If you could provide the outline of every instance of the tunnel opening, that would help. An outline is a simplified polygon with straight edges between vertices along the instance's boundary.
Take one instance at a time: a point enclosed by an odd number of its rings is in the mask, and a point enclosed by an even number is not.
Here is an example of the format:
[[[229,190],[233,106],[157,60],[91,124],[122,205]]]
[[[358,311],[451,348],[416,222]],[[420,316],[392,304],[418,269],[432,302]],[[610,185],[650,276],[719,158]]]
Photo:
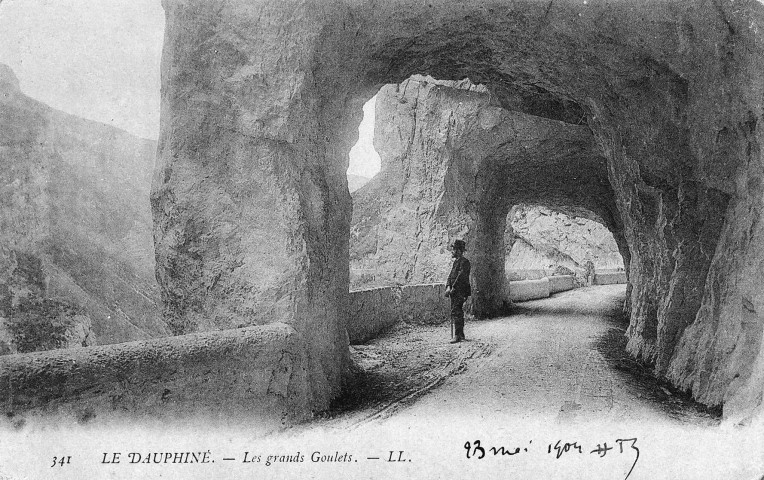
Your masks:
[[[484,86],[474,84],[469,80],[440,80],[425,75],[415,74],[398,84],[385,84],[365,105],[366,114],[359,130],[358,144],[369,141],[363,138],[363,131],[373,135],[373,146],[380,156],[379,173],[359,189],[352,192],[353,212],[350,228],[350,289],[439,283],[444,281],[451,263],[448,241],[468,235],[471,221],[466,213],[464,196],[455,202],[446,184],[453,170],[461,168],[462,161],[452,153],[450,129],[458,122],[464,124],[460,111],[454,111],[450,120],[437,108],[428,111],[426,106],[449,100],[452,91],[462,96],[455,109],[473,108],[477,98],[484,102],[488,92]],[[376,103],[370,131],[363,125],[370,117],[372,101]],[[357,161],[357,168],[371,168],[360,164],[359,158],[354,159],[351,152],[350,165]],[[376,160],[367,157],[366,164],[373,168]],[[432,135],[432,128],[439,128],[441,133]]]
[[[381,171],[373,180],[352,194],[353,207],[349,243],[349,290],[445,282],[452,261],[448,247],[455,238],[467,241],[467,257],[474,261],[472,281],[475,290],[467,305],[470,317],[487,318],[505,313],[510,303],[508,265],[515,240],[510,223],[521,210],[527,220],[528,205],[545,204],[545,216],[566,216],[557,223],[596,230],[588,238],[609,239],[607,252],[577,254],[578,261],[565,252],[555,252],[558,262],[535,269],[540,276],[553,275],[557,267],[570,269],[577,286],[586,284],[586,260],[596,260],[601,271],[619,271],[625,279],[623,237],[619,243],[613,238],[621,222],[618,218],[604,160],[588,126],[504,109],[487,86],[468,80],[440,80],[416,73],[399,84],[385,84],[375,96],[374,144],[381,158]],[[552,253],[548,242],[540,247]],[[523,279],[528,279],[527,265],[523,270]]]
[[[619,233],[618,249],[600,268],[625,271],[622,255],[629,256],[622,234],[622,224],[613,197],[605,162],[588,126],[553,118],[506,110],[488,87],[468,80],[438,80],[430,76],[416,74],[397,84],[386,84],[364,107],[375,101],[374,143],[380,152],[381,174],[352,195],[353,207],[350,240],[350,289],[443,281],[449,262],[447,243],[455,237],[466,239],[482,264],[497,263],[493,257],[503,256],[504,241],[493,237],[502,236],[506,218],[498,219],[514,205],[538,199],[560,212],[564,210],[581,219],[592,219],[603,225],[610,238]],[[489,290],[500,291],[504,274],[496,276],[498,267],[489,266]],[[497,312],[498,298],[488,298],[495,305],[482,308],[481,317]],[[356,146],[364,141],[360,134]]]
[[[507,226],[505,232],[505,247],[507,251],[505,267],[507,281],[534,280],[555,275],[574,275],[577,285],[591,285],[594,281],[593,275],[597,272],[604,273],[623,272],[625,277],[624,263],[613,234],[604,225],[589,219],[595,216],[589,212],[589,216],[578,216],[560,209],[553,209],[540,205],[520,204],[512,207],[507,217]]]
[[[348,187],[351,194],[366,184],[379,173],[381,166],[381,160],[373,145],[374,135],[376,98],[376,94],[363,105],[363,117],[358,127],[358,139],[349,152],[349,164],[347,172],[348,183]]]

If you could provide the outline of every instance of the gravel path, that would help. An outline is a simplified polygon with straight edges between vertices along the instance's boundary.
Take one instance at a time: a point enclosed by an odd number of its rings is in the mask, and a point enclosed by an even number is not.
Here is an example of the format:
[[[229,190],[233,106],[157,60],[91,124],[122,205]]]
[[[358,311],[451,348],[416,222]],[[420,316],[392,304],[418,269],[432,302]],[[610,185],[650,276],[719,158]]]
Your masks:
[[[719,412],[709,411],[656,380],[624,351],[627,322],[620,310],[626,286],[614,285],[577,289],[545,299],[517,304],[511,316],[485,321],[468,322],[466,329],[468,341],[454,345],[448,343],[448,326],[400,326],[368,344],[354,347],[352,355],[363,371],[357,381],[329,414],[326,424],[347,427],[382,420],[405,411],[406,416],[426,418],[434,411],[449,411],[483,419],[504,415],[545,420],[563,424],[591,421],[663,421],[705,425],[717,424]]]

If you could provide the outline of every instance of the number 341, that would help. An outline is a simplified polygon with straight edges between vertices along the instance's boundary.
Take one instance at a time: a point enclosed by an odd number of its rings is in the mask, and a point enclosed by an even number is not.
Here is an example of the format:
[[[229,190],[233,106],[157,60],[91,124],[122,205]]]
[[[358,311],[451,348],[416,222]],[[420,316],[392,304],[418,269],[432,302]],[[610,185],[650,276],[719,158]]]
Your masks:
[[[54,456],[53,459],[52,465],[49,467],[52,468],[58,466],[62,467],[66,464],[70,464],[71,458],[71,456],[66,456],[58,457]]]

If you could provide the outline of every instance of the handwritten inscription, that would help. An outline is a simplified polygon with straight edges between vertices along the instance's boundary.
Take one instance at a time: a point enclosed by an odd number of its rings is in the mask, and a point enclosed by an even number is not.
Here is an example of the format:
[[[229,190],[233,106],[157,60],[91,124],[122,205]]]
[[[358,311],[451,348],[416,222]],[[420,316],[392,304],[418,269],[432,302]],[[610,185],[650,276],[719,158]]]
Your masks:
[[[576,441],[565,441],[561,439],[547,445],[546,453],[557,460],[564,456],[588,454],[603,458],[616,448],[605,442],[597,443],[595,447],[590,450],[585,450],[582,442]],[[475,459],[479,460],[489,457],[510,457],[530,453],[533,441],[529,441],[527,446],[496,446],[484,447],[479,439],[472,442],[468,441],[464,444],[467,459]],[[618,438],[612,444],[617,445],[618,455],[630,453],[634,455],[634,460],[624,479],[627,480],[633,471],[639,459],[640,453],[637,443],[637,438]]]
[[[501,446],[499,447],[490,447],[488,452],[495,456],[504,456],[506,455],[511,456],[519,454],[523,452],[528,453],[528,448],[515,447],[515,448]],[[486,451],[481,445],[481,441],[477,439],[474,443],[466,442],[464,448],[467,449],[467,459],[474,457],[481,459],[485,457]],[[533,442],[530,440],[529,445]]]
[[[582,448],[577,442],[567,443],[569,442],[561,443],[561,440],[558,440],[552,448],[552,444],[548,445],[548,449],[547,453],[552,453],[553,448],[557,459],[559,459],[563,454],[571,451],[579,453],[582,453]]]

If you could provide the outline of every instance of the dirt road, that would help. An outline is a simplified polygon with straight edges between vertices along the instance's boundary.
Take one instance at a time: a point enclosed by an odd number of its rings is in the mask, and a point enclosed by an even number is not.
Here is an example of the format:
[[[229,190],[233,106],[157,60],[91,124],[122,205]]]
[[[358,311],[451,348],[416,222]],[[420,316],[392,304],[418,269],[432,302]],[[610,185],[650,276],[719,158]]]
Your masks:
[[[365,372],[331,413],[329,424],[352,426],[381,420],[404,411],[406,416],[428,418],[434,412],[450,411],[457,416],[467,415],[484,419],[503,415],[546,420],[564,424],[594,420],[601,422],[614,421],[649,420],[708,425],[717,423],[719,412],[710,412],[660,383],[624,352],[627,321],[621,313],[625,285],[580,288],[547,299],[517,304],[511,316],[485,321],[468,322],[466,329],[468,341],[454,345],[448,344],[448,326],[424,327],[402,326],[368,344],[354,347],[354,357]]]

